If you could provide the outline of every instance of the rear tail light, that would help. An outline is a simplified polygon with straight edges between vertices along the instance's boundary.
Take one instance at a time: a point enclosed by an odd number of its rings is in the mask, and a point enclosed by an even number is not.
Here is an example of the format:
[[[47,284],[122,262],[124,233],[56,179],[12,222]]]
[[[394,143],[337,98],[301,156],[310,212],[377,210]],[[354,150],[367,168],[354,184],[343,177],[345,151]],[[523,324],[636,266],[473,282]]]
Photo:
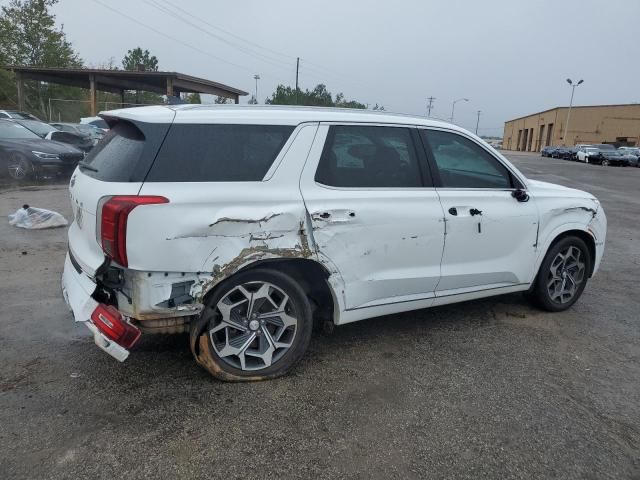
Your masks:
[[[130,349],[137,341],[141,334],[140,330],[127,322],[115,307],[104,304],[99,304],[91,315],[91,320],[98,330],[108,338],[126,349]]]
[[[128,263],[126,245],[126,233],[128,216],[134,208],[141,205],[162,204],[170,202],[167,198],[160,196],[113,196],[103,198],[100,203],[98,209],[100,216],[98,237],[105,255],[112,259],[122,266],[127,267]]]

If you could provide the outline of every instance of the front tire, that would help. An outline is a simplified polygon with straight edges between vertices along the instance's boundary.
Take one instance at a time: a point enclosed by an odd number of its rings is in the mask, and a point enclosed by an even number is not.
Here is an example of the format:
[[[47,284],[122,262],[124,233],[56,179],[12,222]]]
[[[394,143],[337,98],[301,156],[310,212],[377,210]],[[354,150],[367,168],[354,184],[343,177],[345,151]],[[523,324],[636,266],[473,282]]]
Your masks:
[[[255,381],[275,378],[284,375],[301,359],[309,345],[312,329],[312,316],[310,303],[304,291],[294,279],[278,271],[267,269],[256,269],[242,272],[222,283],[205,302],[205,307],[199,320],[191,328],[191,348],[197,362],[216,378],[226,381]]]
[[[550,247],[540,267],[533,292],[533,298],[540,307],[551,312],[558,312],[566,310],[572,306],[580,297],[585,288],[591,267],[592,260],[587,246],[583,240],[574,236],[568,236],[558,241]]]
[[[35,171],[32,162],[24,155],[18,152],[10,153],[7,167],[9,176],[14,180],[18,180],[19,181],[28,179],[34,176]]]

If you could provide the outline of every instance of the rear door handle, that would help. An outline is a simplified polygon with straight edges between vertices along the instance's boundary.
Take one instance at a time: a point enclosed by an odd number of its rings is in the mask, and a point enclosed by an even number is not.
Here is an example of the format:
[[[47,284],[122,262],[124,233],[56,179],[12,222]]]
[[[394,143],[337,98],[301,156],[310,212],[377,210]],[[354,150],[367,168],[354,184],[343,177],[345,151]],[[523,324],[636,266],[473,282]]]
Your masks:
[[[473,216],[478,215],[482,215],[482,211],[475,208],[471,208],[470,211],[470,215]]]
[[[453,207],[450,207],[448,211],[451,215],[456,216],[458,215],[457,208]]]

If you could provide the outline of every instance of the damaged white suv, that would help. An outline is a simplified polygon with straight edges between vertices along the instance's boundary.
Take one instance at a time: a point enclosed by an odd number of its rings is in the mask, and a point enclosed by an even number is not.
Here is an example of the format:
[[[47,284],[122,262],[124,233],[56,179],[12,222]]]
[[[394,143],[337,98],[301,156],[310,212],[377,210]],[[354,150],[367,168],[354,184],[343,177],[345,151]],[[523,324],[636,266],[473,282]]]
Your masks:
[[[142,333],[190,333],[190,346],[197,362],[221,380],[250,380],[271,378],[285,373],[302,357],[309,343],[313,324],[339,325],[372,317],[519,291],[528,291],[544,309],[562,311],[577,301],[603,257],[607,219],[598,201],[588,193],[525,178],[513,165],[479,138],[455,126],[422,118],[342,109],[184,105],[117,110],[102,114],[112,129],[82,163],[71,178],[70,191],[75,220],[69,229],[69,248],[62,281],[63,294],[75,317],[93,332],[96,345],[123,362]]]

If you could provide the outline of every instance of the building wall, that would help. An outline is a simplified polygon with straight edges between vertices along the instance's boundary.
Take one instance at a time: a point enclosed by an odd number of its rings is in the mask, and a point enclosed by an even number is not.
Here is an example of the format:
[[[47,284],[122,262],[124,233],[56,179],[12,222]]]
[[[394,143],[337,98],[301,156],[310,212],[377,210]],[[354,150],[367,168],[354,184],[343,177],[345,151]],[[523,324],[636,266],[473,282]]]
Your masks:
[[[540,151],[545,145],[562,145],[573,146],[580,143],[615,143],[619,145],[640,145],[640,104],[572,107],[566,142],[563,137],[568,111],[568,107],[560,107],[505,122],[503,138],[503,149],[507,150],[530,151]]]

